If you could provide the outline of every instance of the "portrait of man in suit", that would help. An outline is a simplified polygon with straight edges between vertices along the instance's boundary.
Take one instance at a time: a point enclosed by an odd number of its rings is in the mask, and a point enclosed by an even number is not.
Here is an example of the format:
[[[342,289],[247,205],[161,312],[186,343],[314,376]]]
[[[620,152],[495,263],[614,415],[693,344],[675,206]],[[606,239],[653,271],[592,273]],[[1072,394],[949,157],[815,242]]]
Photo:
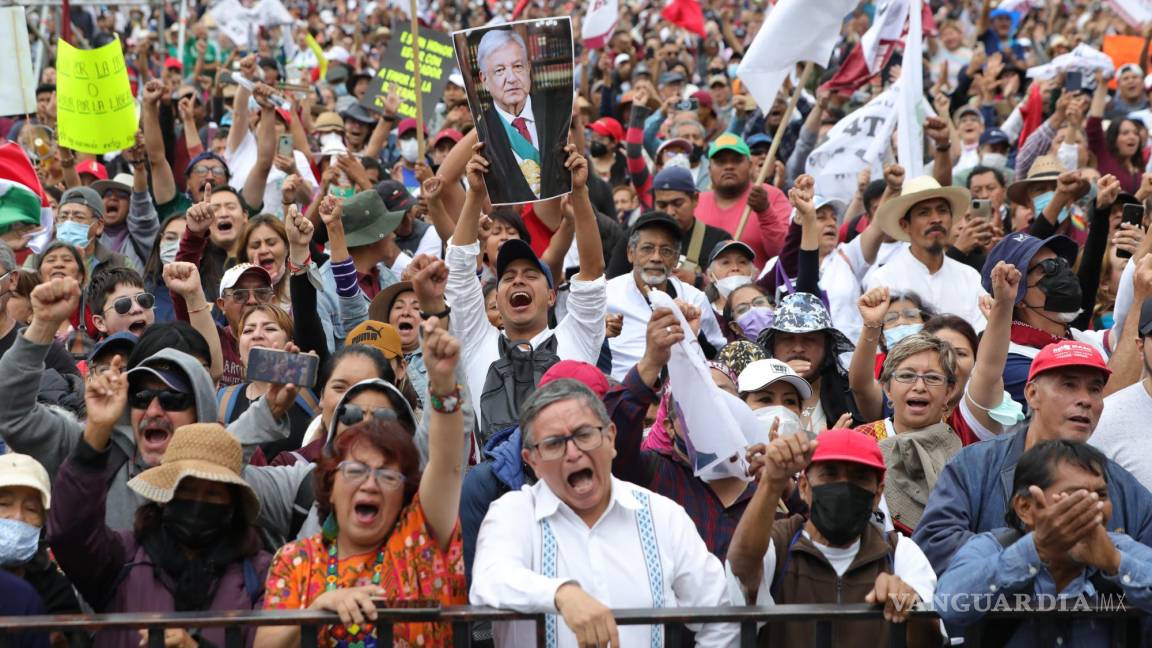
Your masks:
[[[572,105],[570,21],[566,18],[529,21],[467,32],[468,54],[474,53],[473,65],[462,63],[461,67],[475,72],[474,78],[466,79],[468,94],[481,140],[485,143],[483,154],[492,165],[485,182],[493,205],[533,202],[563,195],[571,190],[570,177],[564,165]],[[541,44],[536,52],[529,47],[524,34],[533,35],[533,24],[538,24]]]

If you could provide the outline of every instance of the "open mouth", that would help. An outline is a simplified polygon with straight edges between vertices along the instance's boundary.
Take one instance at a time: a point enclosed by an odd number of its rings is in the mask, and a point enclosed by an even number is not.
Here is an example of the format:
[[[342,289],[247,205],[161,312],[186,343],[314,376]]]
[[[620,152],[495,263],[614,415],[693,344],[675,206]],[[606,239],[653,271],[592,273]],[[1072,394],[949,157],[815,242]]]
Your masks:
[[[142,428],[141,434],[144,447],[140,450],[149,451],[155,453],[163,453],[171,436],[171,431],[164,427],[156,426]]]
[[[1078,425],[1089,426],[1091,425],[1091,421],[1089,417],[1081,415],[1075,415],[1073,416],[1069,416],[1067,420]]]
[[[594,476],[593,471],[589,468],[584,468],[570,474],[567,478],[568,486],[578,495],[582,495],[586,494],[592,490],[594,486]]]
[[[69,275],[63,270],[53,270],[49,275],[49,279],[68,278]]]
[[[400,332],[409,332],[414,330],[416,328],[412,322],[406,320],[398,321],[396,329]]]
[[[509,305],[513,308],[523,308],[531,305],[532,301],[532,295],[526,291],[514,291],[509,296]]]
[[[353,511],[355,521],[359,524],[367,526],[372,524],[378,517],[380,509],[379,505],[364,503],[355,504]]]
[[[906,404],[910,412],[914,414],[924,414],[930,405],[930,401],[923,399],[907,399]]]
[[[223,232],[230,232],[233,228],[233,224],[229,221],[217,221],[216,226],[218,231]]]
[[[146,320],[142,319],[137,319],[130,324],[128,328],[129,332],[130,332],[138,337],[143,333],[148,324]]]
[[[263,257],[258,260],[258,265],[259,265],[271,274],[274,274],[275,261],[273,257],[267,256],[268,257]]]

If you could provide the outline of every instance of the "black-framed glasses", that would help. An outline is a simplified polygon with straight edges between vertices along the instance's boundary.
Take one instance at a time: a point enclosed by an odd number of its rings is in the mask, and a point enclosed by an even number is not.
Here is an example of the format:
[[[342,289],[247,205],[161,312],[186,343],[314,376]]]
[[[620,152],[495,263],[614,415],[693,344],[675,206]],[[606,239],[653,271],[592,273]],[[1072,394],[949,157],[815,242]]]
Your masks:
[[[337,414],[337,419],[346,426],[351,426],[363,422],[369,414],[376,422],[381,423],[398,420],[396,412],[392,409],[387,407],[365,408],[359,405],[349,403],[342,406]]]
[[[888,324],[893,323],[902,318],[908,320],[921,320],[923,317],[922,311],[914,308],[888,311],[883,318],[883,323]]]
[[[914,384],[918,379],[922,379],[925,385],[929,387],[936,387],[944,385],[947,381],[947,376],[935,372],[921,373],[909,370],[896,371],[892,376],[892,379],[898,382],[908,384]]]
[[[264,304],[270,302],[275,293],[274,289],[268,287],[266,288],[250,288],[228,289],[225,296],[237,304],[243,304],[248,302],[254,297],[257,303]]]
[[[372,474],[380,488],[386,491],[393,491],[401,488],[406,480],[405,476],[399,472],[388,468],[373,468],[355,460],[344,460],[336,466],[345,479],[353,485],[358,485],[364,482]]]
[[[228,173],[227,169],[222,167],[217,166],[197,165],[190,170],[192,175],[212,175],[221,178],[226,178]]]
[[[114,301],[110,306],[106,306],[103,312],[107,312],[110,309],[114,309],[117,314],[124,315],[128,314],[132,309],[133,301],[146,311],[155,305],[155,296],[147,292],[143,292],[130,297],[121,297]]]
[[[761,295],[748,302],[746,302],[733,306],[732,311],[734,316],[739,317],[748,312],[754,307],[771,307],[771,302],[766,296]]]
[[[182,392],[170,389],[143,389],[129,395],[129,406],[134,409],[147,409],[154,399],[158,399],[162,409],[166,411],[180,411],[188,409],[195,405],[195,399],[194,394]]]
[[[542,460],[551,461],[562,458],[566,451],[568,442],[571,441],[580,451],[587,452],[595,450],[603,444],[605,426],[581,426],[570,435],[547,437],[528,447],[536,450]]]
[[[1029,273],[1039,268],[1045,276],[1054,276],[1070,267],[1068,261],[1062,257],[1055,257],[1042,260],[1028,268]]]

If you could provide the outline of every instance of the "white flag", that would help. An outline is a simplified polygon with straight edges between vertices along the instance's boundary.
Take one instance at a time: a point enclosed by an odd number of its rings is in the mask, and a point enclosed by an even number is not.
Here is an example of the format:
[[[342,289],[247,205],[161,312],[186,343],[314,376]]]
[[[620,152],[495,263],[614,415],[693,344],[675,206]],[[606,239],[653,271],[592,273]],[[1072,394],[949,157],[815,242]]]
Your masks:
[[[828,63],[838,38],[843,20],[858,3],[854,0],[780,0],[768,15],[744,56],[736,75],[746,86],[760,108],[765,111],[771,107],[784,80],[798,62],[811,61],[821,65]]]
[[[1093,74],[1097,71],[1103,72],[1105,78],[1110,78],[1115,70],[1115,65],[1111,58],[1099,50],[1085,44],[1080,44],[1070,52],[1057,57],[1047,64],[1032,67],[1027,69],[1026,76],[1032,79],[1046,80],[1054,78],[1066,70],[1074,69]]]
[[[1148,0],[1105,0],[1108,5],[1129,25],[1135,27],[1143,28],[1147,23],[1152,22],[1152,1]]]
[[[876,13],[871,26],[861,38],[862,55],[870,73],[876,73],[878,68],[882,61],[880,46],[882,42],[899,40],[903,32],[905,22],[909,14],[910,0],[882,0],[876,7]]]
[[[21,6],[0,7],[0,58],[8,61],[5,74],[8,79],[6,92],[0,94],[0,115],[32,114],[36,112],[36,90],[37,80],[32,69],[32,59],[28,36],[28,29],[25,8]]]
[[[848,114],[829,131],[826,141],[809,155],[806,165],[806,172],[814,177],[816,193],[824,197],[831,197],[850,202],[856,191],[856,177],[865,167],[871,170],[873,179],[882,178],[883,164],[896,123],[900,85],[895,85],[871,100],[864,106]]]
[[[906,178],[915,178],[924,174],[924,134],[923,123],[926,115],[922,109],[923,99],[922,13],[921,0],[909,0],[908,28],[899,83],[901,87],[897,131],[897,141],[898,161],[904,168]]]
[[[222,33],[235,43],[240,49],[255,49],[258,45],[257,35],[260,27],[270,28],[279,25],[292,24],[295,20],[279,0],[261,0],[251,8],[246,8],[237,0],[221,0],[209,12]]]
[[[603,47],[614,31],[618,18],[618,0],[591,0],[588,4],[588,9],[582,25],[582,38],[584,47],[588,49],[599,49]]]

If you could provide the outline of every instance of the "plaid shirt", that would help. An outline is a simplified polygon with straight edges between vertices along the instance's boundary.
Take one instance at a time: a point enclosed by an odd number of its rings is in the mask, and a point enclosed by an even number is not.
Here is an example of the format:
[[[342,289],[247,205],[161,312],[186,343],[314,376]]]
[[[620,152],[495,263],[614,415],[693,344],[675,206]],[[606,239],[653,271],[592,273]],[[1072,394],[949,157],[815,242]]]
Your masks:
[[[737,525],[755,489],[755,482],[750,483],[744,492],[727,508],[707,483],[695,477],[691,468],[675,456],[641,450],[644,418],[650,406],[658,402],[659,395],[644,383],[634,366],[627,374],[622,384],[612,389],[604,398],[611,417],[617,428],[616,445],[617,455],[613,463],[613,472],[617,478],[637,484],[669,498],[683,506],[694,522],[709,551],[723,561]]]

